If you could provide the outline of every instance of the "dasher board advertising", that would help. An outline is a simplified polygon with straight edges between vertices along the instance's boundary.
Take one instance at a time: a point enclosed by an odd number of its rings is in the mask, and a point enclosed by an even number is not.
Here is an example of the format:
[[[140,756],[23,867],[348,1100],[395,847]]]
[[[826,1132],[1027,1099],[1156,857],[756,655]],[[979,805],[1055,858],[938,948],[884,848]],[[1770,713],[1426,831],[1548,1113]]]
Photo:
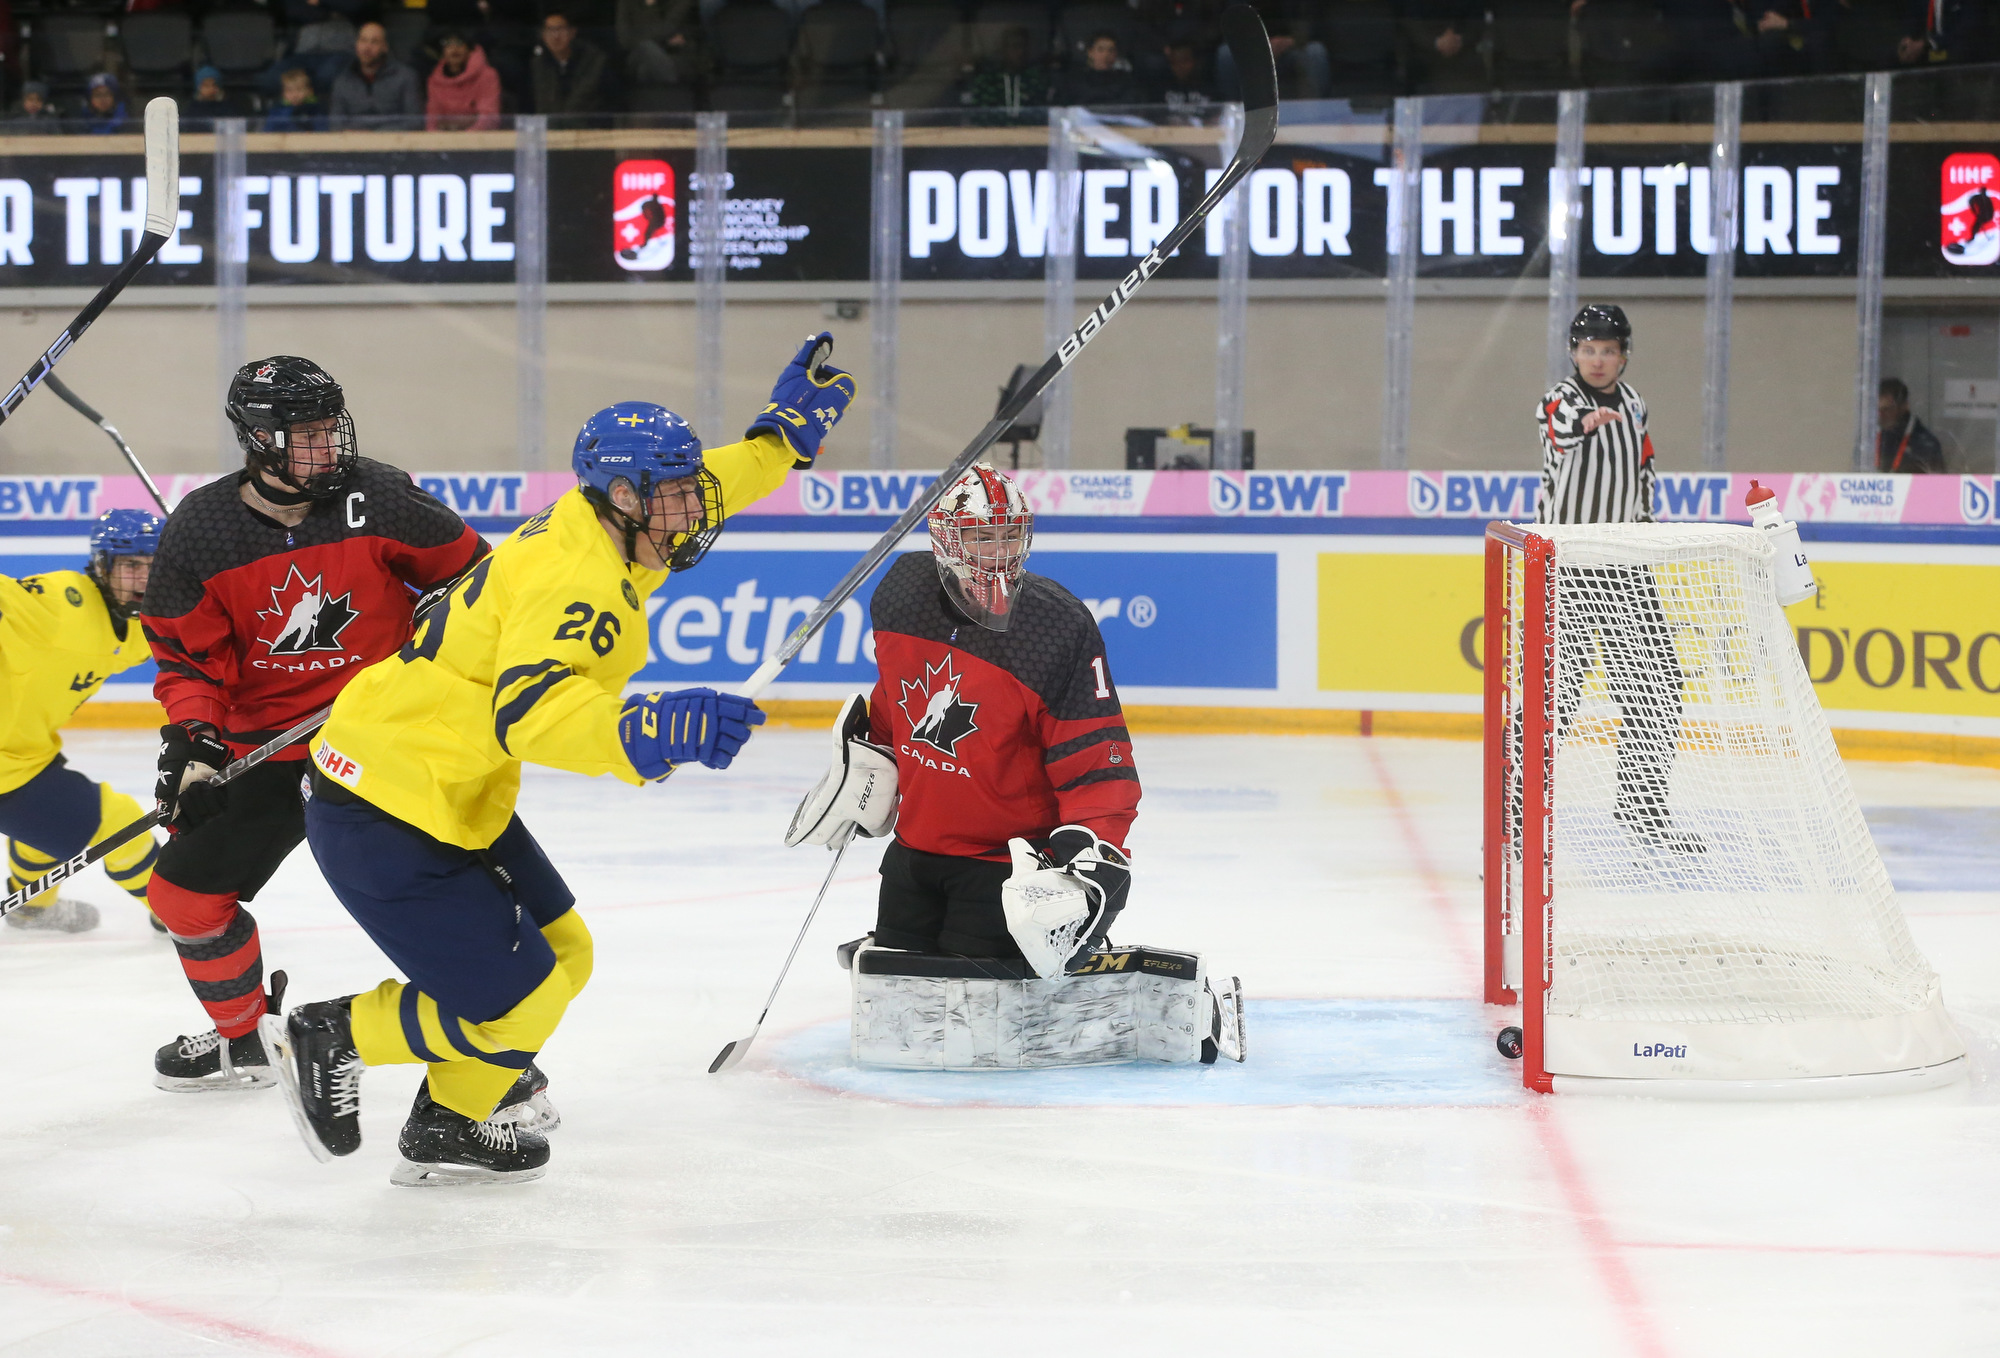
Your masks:
[[[550,283],[688,283],[714,239],[732,280],[859,283],[869,278],[872,156],[865,147],[758,145],[729,150],[715,229],[691,147],[553,148],[547,156],[547,275]],[[512,151],[453,147],[445,135],[377,150],[346,134],[318,149],[252,150],[240,188],[240,249],[251,284],[502,283],[513,281],[517,210]],[[1140,127],[1083,148],[1070,192],[1059,195],[1045,149],[1031,142],[906,145],[898,209],[904,279],[911,281],[1038,281],[1066,207],[1079,278],[1107,283],[1125,275],[1207,191],[1217,173],[1215,147],[1159,140]],[[1240,192],[1253,279],[1378,279],[1388,271],[1392,204],[1402,197],[1382,147],[1298,131],[1268,152]],[[99,286],[131,252],[144,226],[143,158],[90,147],[21,155],[0,144],[0,287]],[[1545,276],[1554,147],[1531,139],[1427,146],[1411,197],[1422,278],[1499,279]],[[1713,250],[1705,127],[1688,126],[1684,141],[1589,139],[1579,178],[1583,278],[1698,278]],[[1859,141],[1764,140],[1745,129],[1733,250],[1737,276],[1753,278],[1853,277],[1859,244]],[[1891,143],[1886,268],[1890,276],[1975,278],[2000,266],[2000,126],[1966,125],[1964,140]],[[212,155],[183,156],[181,228],[136,286],[213,283],[219,213]],[[1226,208],[1164,265],[1163,277],[1214,278],[1228,231]]]

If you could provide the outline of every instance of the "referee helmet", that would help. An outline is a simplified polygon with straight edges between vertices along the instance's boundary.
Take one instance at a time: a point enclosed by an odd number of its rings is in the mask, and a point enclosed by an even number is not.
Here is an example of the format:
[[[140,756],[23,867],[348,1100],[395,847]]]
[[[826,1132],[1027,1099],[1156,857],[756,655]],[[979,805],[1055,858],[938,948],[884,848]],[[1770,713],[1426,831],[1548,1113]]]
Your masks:
[[[1615,340],[1620,343],[1622,351],[1629,355],[1631,350],[1632,332],[1629,320],[1619,306],[1608,304],[1588,304],[1578,311],[1570,326],[1569,343],[1571,348],[1586,340]]]

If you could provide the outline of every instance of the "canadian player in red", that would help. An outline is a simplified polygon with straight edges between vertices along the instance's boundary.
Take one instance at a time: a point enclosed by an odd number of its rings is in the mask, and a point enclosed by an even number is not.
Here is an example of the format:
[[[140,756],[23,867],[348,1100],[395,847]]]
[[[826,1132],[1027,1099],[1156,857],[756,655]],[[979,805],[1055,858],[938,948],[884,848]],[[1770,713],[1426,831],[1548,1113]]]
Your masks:
[[[830,844],[895,829],[883,857],[874,934],[842,951],[856,974],[855,1054],[860,1060],[910,1066],[1086,1064],[1113,1060],[1242,1058],[1238,987],[1211,993],[1196,955],[1150,950],[1100,952],[1129,892],[1126,843],[1142,793],[1132,747],[1099,628],[1090,610],[1059,583],[1026,571],[1034,516],[1017,486],[993,468],[978,464],[947,489],[927,519],[932,551],[898,558],[872,595],[871,614],[879,677],[870,699],[850,698],[835,726],[834,765],[800,807],[786,842]],[[987,1000],[945,998],[946,985],[1016,988]],[[956,1037],[952,1029],[968,1014],[986,1015]],[[1066,987],[1088,975],[1089,1002]]]
[[[176,507],[164,530],[141,615],[158,667],[155,694],[166,710],[157,795],[173,835],[155,867],[150,902],[171,933],[190,986],[216,1026],[208,1033],[168,1043],[156,1054],[156,1085],[174,1091],[261,1087],[275,1083],[256,1026],[267,1007],[278,1010],[283,972],[273,973],[273,996],[265,995],[260,940],[248,903],[305,835],[300,785],[307,751],[303,740],[221,788],[206,785],[216,769],[329,705],[348,679],[409,640],[416,594],[453,578],[489,550],[476,531],[396,468],[360,457],[342,388],[319,366],[302,358],[276,357],[244,366],[231,382],[226,410],[246,455],[245,469],[195,490]]]

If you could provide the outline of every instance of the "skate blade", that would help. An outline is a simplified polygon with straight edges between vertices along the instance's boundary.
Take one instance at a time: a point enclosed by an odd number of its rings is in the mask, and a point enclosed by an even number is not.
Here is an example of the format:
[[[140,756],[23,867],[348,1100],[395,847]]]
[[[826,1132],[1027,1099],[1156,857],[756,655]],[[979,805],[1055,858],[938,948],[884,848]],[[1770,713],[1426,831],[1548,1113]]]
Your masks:
[[[452,1163],[419,1163],[403,1158],[391,1173],[390,1181],[394,1186],[417,1187],[458,1187],[523,1183],[542,1178],[546,1173],[546,1165],[515,1171],[497,1171],[476,1166]]]
[[[251,1073],[238,1066],[235,1078],[225,1080],[219,1075],[194,1078],[181,1078],[155,1073],[153,1083],[156,1088],[168,1092],[188,1092],[193,1093],[220,1092],[229,1093],[277,1087],[280,1082],[278,1076],[267,1067],[262,1072]]]
[[[496,1123],[512,1123],[518,1132],[544,1136],[562,1127],[562,1118],[545,1093],[537,1093],[524,1103],[495,1113],[489,1120]]]
[[[284,1095],[284,1100],[293,1122],[310,1153],[321,1163],[331,1163],[334,1157],[314,1133],[303,1107],[298,1084],[294,1056],[282,1017],[266,1013],[259,1021],[259,1031]]]

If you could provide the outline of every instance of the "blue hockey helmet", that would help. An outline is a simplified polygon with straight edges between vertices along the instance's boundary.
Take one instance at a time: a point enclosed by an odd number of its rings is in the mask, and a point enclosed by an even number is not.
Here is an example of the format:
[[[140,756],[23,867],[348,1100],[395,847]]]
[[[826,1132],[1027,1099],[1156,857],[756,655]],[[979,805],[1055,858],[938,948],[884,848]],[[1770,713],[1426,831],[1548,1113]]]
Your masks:
[[[114,614],[131,617],[139,612],[140,596],[121,600],[110,579],[110,560],[120,557],[157,555],[163,523],[159,517],[139,509],[115,509],[100,515],[93,525],[89,538],[90,574],[98,584]]]
[[[723,525],[719,481],[704,467],[701,442],[683,417],[651,402],[622,402],[598,411],[581,427],[574,446],[572,464],[582,491],[599,513],[624,530],[628,561],[642,533],[651,541],[670,571],[692,568],[706,552]],[[682,505],[684,526],[653,529],[649,516],[673,511],[655,501],[656,490],[675,482],[688,482],[698,507]],[[621,480],[627,484],[651,514],[637,518],[615,504],[612,491]]]

